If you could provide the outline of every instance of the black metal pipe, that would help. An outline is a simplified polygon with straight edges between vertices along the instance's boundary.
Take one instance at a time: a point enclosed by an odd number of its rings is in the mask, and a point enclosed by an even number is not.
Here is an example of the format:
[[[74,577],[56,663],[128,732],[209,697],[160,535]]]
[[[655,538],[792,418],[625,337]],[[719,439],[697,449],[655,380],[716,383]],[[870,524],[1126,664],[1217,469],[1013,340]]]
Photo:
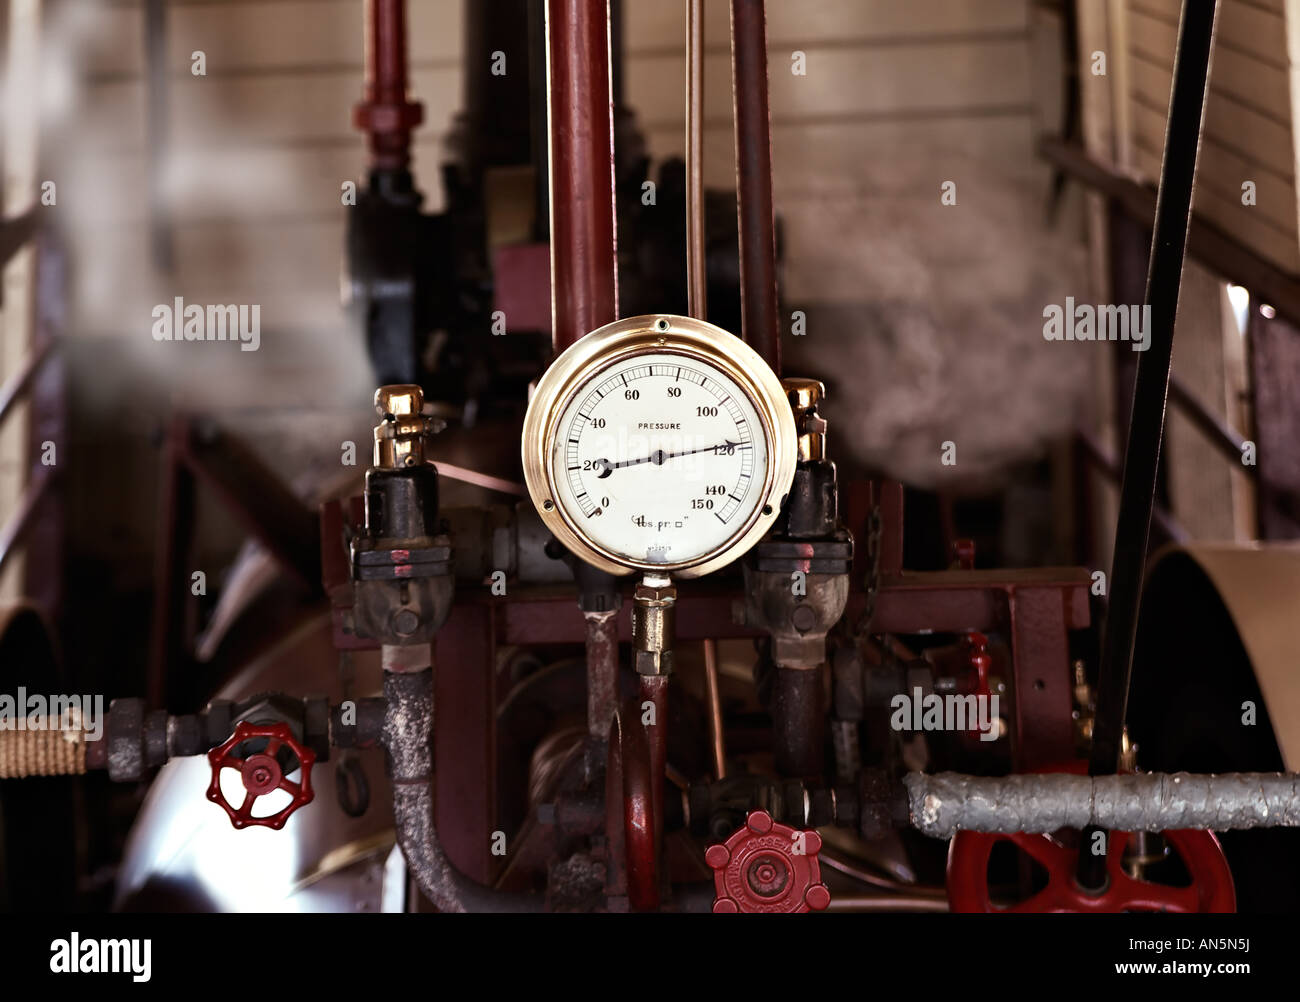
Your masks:
[[[1218,0],[1183,0],[1145,298],[1150,311],[1150,345],[1138,361],[1124,465],[1110,585],[1110,601],[1098,677],[1098,697],[1089,767],[1090,776],[1117,772],[1131,677],[1133,652],[1155,494],[1172,360],[1173,336],[1188,232],[1199,144],[1210,71]],[[1105,856],[1081,851],[1077,879],[1084,888],[1101,888],[1106,880]],[[1084,845],[1091,845],[1091,832],[1085,832]]]
[[[822,687],[822,669],[792,668],[775,666],[771,706],[776,773],[785,778],[821,778],[824,771],[825,708]]]

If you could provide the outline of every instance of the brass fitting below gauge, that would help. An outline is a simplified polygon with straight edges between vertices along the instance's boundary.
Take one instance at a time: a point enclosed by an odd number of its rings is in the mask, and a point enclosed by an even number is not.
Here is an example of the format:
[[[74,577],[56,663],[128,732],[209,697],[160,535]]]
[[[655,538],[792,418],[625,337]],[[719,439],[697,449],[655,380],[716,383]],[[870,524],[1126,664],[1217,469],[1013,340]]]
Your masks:
[[[379,387],[374,395],[374,407],[382,419],[374,429],[374,467],[384,469],[398,469],[418,466],[425,462],[424,437],[442,429],[443,423],[440,419],[427,417],[423,413],[424,400],[421,387],[411,384],[393,384]]]
[[[675,605],[678,591],[668,578],[647,574],[634,590],[633,618],[633,641],[635,670],[641,675],[660,676],[671,674],[673,657],[672,650],[675,628]]]
[[[797,434],[798,462],[805,462],[825,459],[827,422],[818,413],[818,408],[825,395],[825,387],[820,381],[807,378],[789,377],[781,381],[793,412]]]

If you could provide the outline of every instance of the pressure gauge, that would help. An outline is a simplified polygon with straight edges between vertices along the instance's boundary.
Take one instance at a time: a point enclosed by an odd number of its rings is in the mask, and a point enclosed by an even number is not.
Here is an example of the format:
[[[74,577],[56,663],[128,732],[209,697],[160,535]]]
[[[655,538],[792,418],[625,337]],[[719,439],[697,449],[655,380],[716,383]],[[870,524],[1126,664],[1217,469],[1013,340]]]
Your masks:
[[[676,315],[651,315],[616,321],[577,341],[554,362],[536,387],[525,418],[522,443],[523,466],[530,495],[548,528],[566,547],[588,563],[617,575],[639,570],[683,577],[701,576],[742,556],[771,526],[789,490],[795,470],[797,442],[793,415],[779,381],[757,353],[730,333],[702,321]]]

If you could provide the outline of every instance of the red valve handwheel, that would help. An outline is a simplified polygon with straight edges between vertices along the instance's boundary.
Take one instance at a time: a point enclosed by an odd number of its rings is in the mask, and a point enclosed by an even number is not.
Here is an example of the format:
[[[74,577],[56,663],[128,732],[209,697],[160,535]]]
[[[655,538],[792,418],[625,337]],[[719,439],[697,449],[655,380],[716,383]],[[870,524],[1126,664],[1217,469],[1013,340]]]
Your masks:
[[[316,758],[315,753],[298,742],[287,723],[255,724],[241,720],[228,740],[207,753],[213,774],[206,796],[225,810],[236,830],[258,825],[280,830],[291,814],[314,799],[311,783],[311,768]],[[221,772],[227,768],[239,770],[246,793],[243,803],[236,809],[223,795],[220,784]],[[253,816],[252,809],[258,798],[278,789],[291,795],[292,801],[277,813],[263,817]],[[294,782],[287,779],[277,754],[286,747],[297,760],[301,771],[300,782]],[[239,756],[234,751],[248,740],[266,738],[265,748],[260,752]]]
[[[826,909],[830,902],[830,890],[820,881],[819,852],[823,842],[816,831],[802,831],[774,821],[765,810],[749,812],[745,826],[732,833],[725,843],[711,845],[706,852],[706,862],[714,871],[716,896],[713,907],[715,913],[755,912],[760,913],[792,913]]]
[[[1097,895],[1083,891],[1074,880],[1079,848],[1064,846],[1049,835],[1018,833],[1011,835],[964,831],[956,834],[950,842],[946,884],[952,912],[1152,912],[1215,913],[1235,911],[1235,892],[1230,868],[1214,833],[1201,830],[1173,830],[1160,833],[1180,858],[1192,881],[1188,886],[1173,886],[1131,878],[1121,864],[1131,833],[1109,832],[1106,858],[1107,888]],[[996,906],[991,899],[988,877],[989,860],[996,844],[1010,841],[1039,864],[1047,873],[1047,885],[1026,899],[1008,907]],[[1037,771],[1081,774],[1087,771],[1086,763],[1078,762]]]

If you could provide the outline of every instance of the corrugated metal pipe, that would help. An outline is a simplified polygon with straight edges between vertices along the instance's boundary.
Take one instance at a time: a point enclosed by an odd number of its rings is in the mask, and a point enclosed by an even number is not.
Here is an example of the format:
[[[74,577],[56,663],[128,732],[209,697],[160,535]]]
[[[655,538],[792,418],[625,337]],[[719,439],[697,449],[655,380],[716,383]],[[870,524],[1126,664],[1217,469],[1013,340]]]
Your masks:
[[[430,901],[442,912],[537,912],[543,910],[543,896],[502,892],[479,884],[456,869],[442,849],[434,823],[433,772],[431,742],[434,719],[434,691],[432,667],[414,672],[385,672],[384,690],[387,706],[382,740],[389,756],[392,775],[394,816],[398,842],[410,869]]]
[[[1004,833],[1047,833],[1064,828],[1081,829],[1089,825],[1126,832],[1189,829],[1229,830],[1262,827],[1300,827],[1300,774],[1240,773],[1217,775],[1146,773],[1090,777],[1070,774],[1023,774],[1000,777],[980,777],[948,772],[932,774],[913,772],[904,777],[911,823],[920,831],[937,838],[948,838],[959,830]]]

